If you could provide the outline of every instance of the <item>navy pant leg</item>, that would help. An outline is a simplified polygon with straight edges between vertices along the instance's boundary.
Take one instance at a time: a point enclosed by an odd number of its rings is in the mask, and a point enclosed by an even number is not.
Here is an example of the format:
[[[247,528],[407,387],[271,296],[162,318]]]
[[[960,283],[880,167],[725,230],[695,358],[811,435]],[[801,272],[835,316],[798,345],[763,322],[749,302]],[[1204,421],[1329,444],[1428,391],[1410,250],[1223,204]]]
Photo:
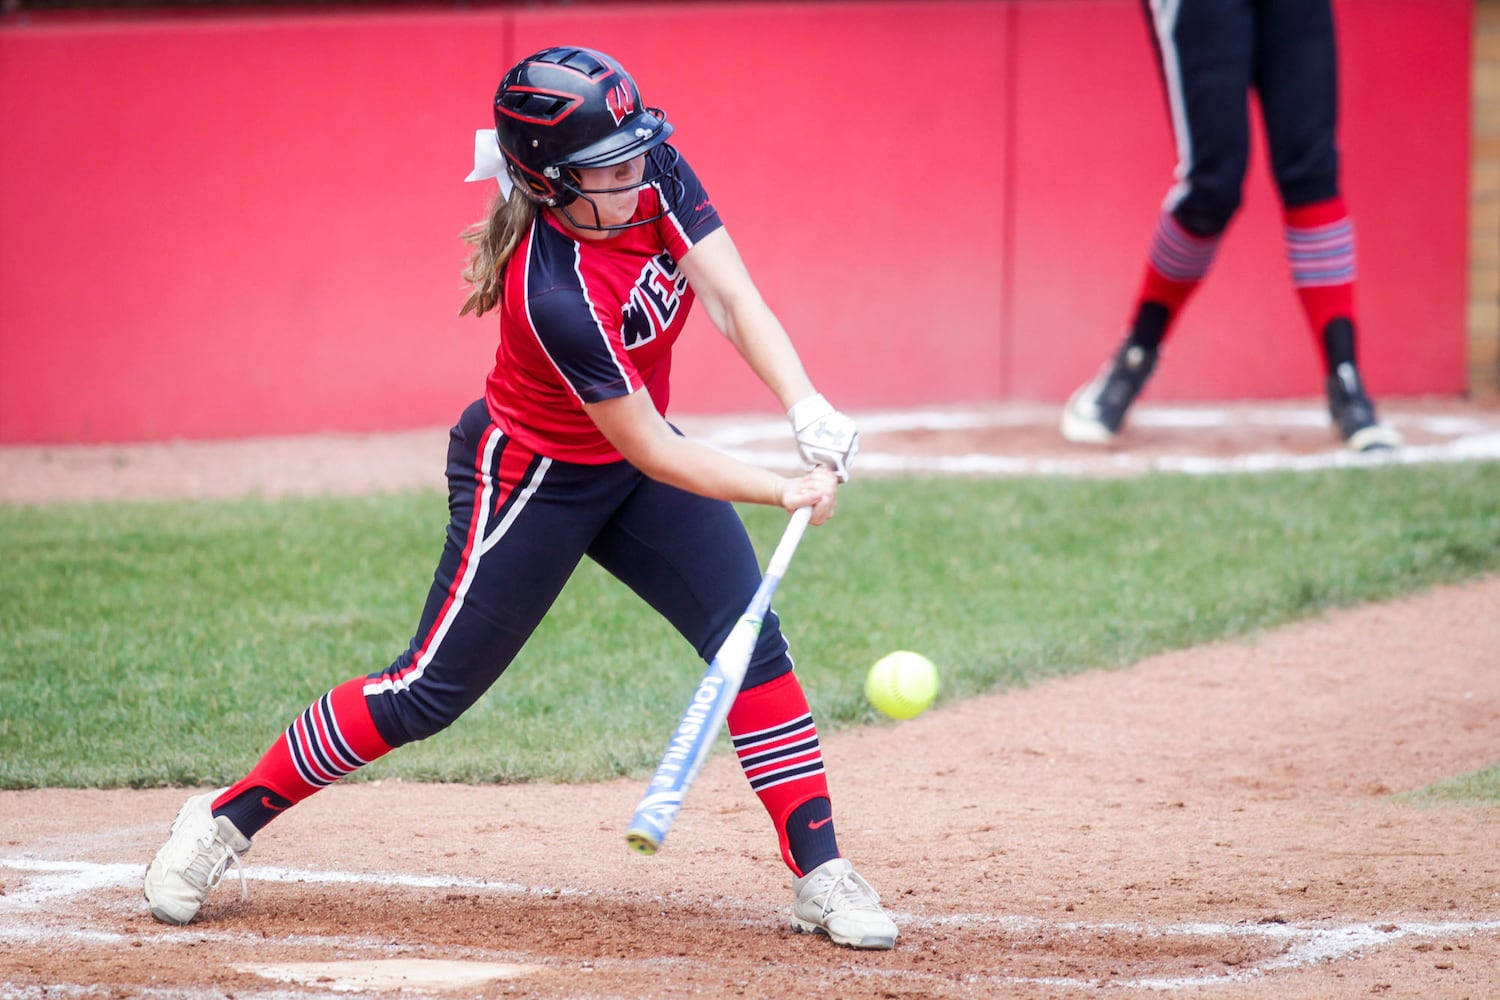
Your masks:
[[[1290,209],[1326,200],[1339,194],[1339,156],[1336,139],[1337,117],[1337,51],[1333,15],[1330,0],[1262,0],[1256,26],[1255,84],[1266,129],[1272,171],[1283,203]]]
[[[416,633],[408,647],[384,672],[371,675],[366,689],[373,718],[382,737],[393,747],[431,736],[453,722],[495,682],[541,622],[601,527],[608,521],[639,473],[623,462],[597,467],[556,462],[539,456],[508,438],[491,424],[482,402],[469,408],[451,434],[448,469],[450,521],[445,544]]]
[[[1176,182],[1165,205],[1184,228],[1198,236],[1216,236],[1224,230],[1240,206],[1250,150],[1249,95],[1253,72],[1254,8],[1253,0],[1142,0],[1154,37],[1178,155]]]
[[[698,496],[643,477],[591,547],[587,554],[670,621],[705,661],[710,660],[748,604],[760,582],[762,570],[742,521],[731,504]],[[774,611],[767,613],[743,688],[755,687],[790,671],[793,666]]]

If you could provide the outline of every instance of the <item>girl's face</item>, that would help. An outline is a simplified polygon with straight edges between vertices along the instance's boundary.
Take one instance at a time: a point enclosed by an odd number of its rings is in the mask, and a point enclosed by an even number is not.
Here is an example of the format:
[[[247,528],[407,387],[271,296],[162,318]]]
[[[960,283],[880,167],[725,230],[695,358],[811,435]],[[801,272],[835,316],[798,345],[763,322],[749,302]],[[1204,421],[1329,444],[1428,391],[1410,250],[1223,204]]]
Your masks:
[[[582,169],[578,171],[581,190],[587,193],[587,199],[579,198],[567,207],[567,213],[583,224],[603,227],[624,225],[635,214],[644,175],[646,157],[644,153],[627,161],[607,167]],[[605,232],[596,232],[570,224],[570,228],[589,238],[603,238],[612,234]]]

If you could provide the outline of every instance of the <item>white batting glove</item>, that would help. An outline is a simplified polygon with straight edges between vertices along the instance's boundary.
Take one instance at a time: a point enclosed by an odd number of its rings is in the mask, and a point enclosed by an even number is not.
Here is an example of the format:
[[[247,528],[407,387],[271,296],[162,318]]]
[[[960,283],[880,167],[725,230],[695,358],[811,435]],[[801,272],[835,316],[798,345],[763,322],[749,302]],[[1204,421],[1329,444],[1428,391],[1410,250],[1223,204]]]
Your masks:
[[[814,394],[799,401],[789,409],[787,415],[795,434],[798,447],[803,459],[811,465],[821,465],[831,470],[841,483],[849,480],[849,469],[858,450],[858,431],[854,421],[846,415],[833,408],[821,394]]]

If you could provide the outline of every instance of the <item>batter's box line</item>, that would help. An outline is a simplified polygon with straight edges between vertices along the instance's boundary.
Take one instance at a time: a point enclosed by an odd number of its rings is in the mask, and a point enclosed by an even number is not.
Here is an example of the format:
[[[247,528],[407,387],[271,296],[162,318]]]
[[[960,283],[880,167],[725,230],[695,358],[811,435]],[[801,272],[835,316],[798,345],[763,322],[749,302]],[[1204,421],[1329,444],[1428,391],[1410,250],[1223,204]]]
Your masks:
[[[60,901],[75,897],[93,896],[101,891],[128,888],[139,889],[145,868],[139,863],[107,863],[0,857],[0,872],[8,869],[29,875],[18,884],[8,884],[0,895],[0,916],[12,916],[28,912],[55,912]],[[631,899],[641,894],[605,889],[583,889],[536,885],[460,876],[360,871],[322,871],[264,865],[247,865],[244,872],[247,882],[317,885],[359,885],[416,889],[461,890],[517,898]],[[720,896],[712,905],[726,911],[759,909],[759,904]],[[0,939],[35,936],[21,924],[0,921]]]
[[[1262,939],[1287,945],[1281,953],[1224,973],[1197,976],[1112,979],[1055,977],[1007,977],[1006,981],[1093,990],[1105,986],[1164,991],[1222,985],[1261,977],[1267,974],[1341,960],[1410,937],[1440,940],[1500,932],[1500,919],[1431,922],[1390,919],[1339,925],[1278,923],[1250,924],[1200,923],[1147,924],[1137,922],[1095,923],[975,914],[962,914],[913,921],[918,925],[961,929],[988,925],[1028,935],[1052,933],[1066,935],[1129,935],[1144,938],[1187,937],[1230,940]]]
[[[1169,473],[1196,475],[1252,474],[1279,471],[1306,471],[1386,465],[1444,464],[1500,460],[1500,421],[1469,417],[1411,414],[1398,419],[1388,417],[1393,426],[1418,429],[1445,440],[1386,451],[1355,453],[1335,444],[1314,453],[1256,452],[1237,455],[1139,455],[1124,447],[1102,453],[1088,446],[1057,445],[1070,457],[1007,454],[1002,452],[914,455],[880,451],[874,437],[883,433],[1053,426],[1056,412],[1034,408],[963,411],[921,410],[856,414],[865,444],[856,460],[857,471],[902,474],[1067,477]],[[1244,426],[1305,428],[1329,426],[1326,412],[1310,409],[1144,408],[1131,419],[1139,425],[1182,429]],[[783,419],[756,417],[707,427],[699,433],[707,443],[743,461],[789,472],[802,468]]]
[[[899,927],[927,929],[968,929],[993,928],[1025,935],[1077,936],[1128,935],[1144,938],[1260,939],[1285,945],[1280,953],[1225,973],[1196,976],[1119,979],[977,975],[975,981],[1046,985],[1068,989],[1127,988],[1163,991],[1221,985],[1349,957],[1409,937],[1445,939],[1500,932],[1500,919],[1429,922],[1392,918],[1336,925],[1279,923],[1245,924],[1203,922],[1171,923],[1053,921],[1036,917],[974,913],[926,916],[890,910]],[[0,867],[34,875],[0,895],[0,912],[15,916],[24,911],[54,910],[59,899],[138,884],[142,873],[140,864],[74,862],[0,857]],[[246,873],[250,881],[312,883],[466,890],[512,896],[607,898],[626,895],[609,890],[565,889],[451,876],[392,873],[319,871],[263,866]],[[99,938],[102,933],[91,928],[73,932],[54,926],[28,928],[23,921],[11,920],[0,926],[0,940],[28,940],[44,935]],[[191,931],[163,931],[162,939],[238,941],[247,937],[230,931],[206,931],[197,927]],[[715,906],[749,910],[750,902],[718,899]]]
[[[1019,404],[969,408],[850,411],[863,434],[1015,428],[1057,430],[1061,408]],[[1130,420],[1133,425],[1188,429],[1218,429],[1234,427],[1276,427],[1296,429],[1332,429],[1327,410],[1319,407],[1177,406],[1144,404],[1132,410]],[[764,414],[745,414],[737,416],[683,416],[680,422],[698,426],[703,436],[724,446],[783,439],[790,433],[785,418]],[[1500,432],[1500,416],[1430,413],[1387,407],[1382,410],[1385,421],[1399,429],[1418,430],[1438,436],[1449,437]]]
[[[21,858],[0,858],[0,868],[37,875],[20,887],[10,886],[0,897],[0,912],[34,909],[47,900],[140,883],[145,869],[139,864],[62,861]],[[245,868],[246,880],[282,883],[364,884],[390,887],[481,890],[510,895],[560,896],[589,895],[588,890],[541,887],[509,882],[452,876],[399,873],[323,871],[256,865]]]
[[[1457,463],[1500,460],[1500,434],[1460,439],[1447,443],[1405,447],[1391,452],[1357,453],[1342,449],[1313,454],[1255,453],[1234,456],[1184,455],[1146,457],[1121,451],[1072,459],[969,452],[962,454],[915,456],[862,450],[856,460],[856,472],[999,476],[1079,477],[1099,475],[1144,474],[1155,472],[1200,475],[1254,474],[1281,471],[1306,472],[1340,468]],[[786,471],[801,470],[799,458],[791,452],[738,448],[722,448],[727,454],[746,462]]]

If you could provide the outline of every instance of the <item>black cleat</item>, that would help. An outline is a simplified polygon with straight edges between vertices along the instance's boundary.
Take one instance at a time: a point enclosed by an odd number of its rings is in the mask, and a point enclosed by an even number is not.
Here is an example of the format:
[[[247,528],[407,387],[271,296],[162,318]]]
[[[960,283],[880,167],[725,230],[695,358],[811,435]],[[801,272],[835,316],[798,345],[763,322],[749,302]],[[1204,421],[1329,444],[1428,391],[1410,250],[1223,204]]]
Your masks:
[[[1065,405],[1061,422],[1061,433],[1066,440],[1077,443],[1106,444],[1112,440],[1122,425],[1126,412],[1143,388],[1154,370],[1158,359],[1158,351],[1133,344],[1127,340],[1092,380],[1073,393]]]
[[[1392,428],[1378,421],[1373,404],[1366,393],[1358,373],[1352,364],[1346,362],[1338,366],[1334,373],[1327,378],[1326,389],[1330,416],[1334,427],[1350,449],[1359,452],[1394,449],[1403,443],[1400,434]]]

